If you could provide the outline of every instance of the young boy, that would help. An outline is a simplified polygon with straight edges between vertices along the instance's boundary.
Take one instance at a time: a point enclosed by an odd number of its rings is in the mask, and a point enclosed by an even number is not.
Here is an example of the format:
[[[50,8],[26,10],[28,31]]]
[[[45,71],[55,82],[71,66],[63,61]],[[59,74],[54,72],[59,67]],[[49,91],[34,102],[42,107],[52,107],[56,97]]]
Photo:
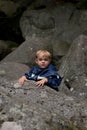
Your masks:
[[[37,65],[32,68],[28,73],[24,73],[26,74],[19,79],[19,84],[21,84],[21,85],[27,80],[32,80],[36,81],[35,84],[37,86],[42,86],[46,85],[58,91],[58,87],[60,84],[62,79],[57,72],[56,68],[51,64],[51,56],[50,52],[49,52],[46,50],[40,50],[36,52],[36,57],[35,61]]]

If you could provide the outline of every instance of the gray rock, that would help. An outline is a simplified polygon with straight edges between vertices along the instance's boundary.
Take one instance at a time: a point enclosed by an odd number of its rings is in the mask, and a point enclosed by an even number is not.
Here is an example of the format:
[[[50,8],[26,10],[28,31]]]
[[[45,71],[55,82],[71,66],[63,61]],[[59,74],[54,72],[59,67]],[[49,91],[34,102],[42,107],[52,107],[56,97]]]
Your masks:
[[[66,56],[65,55],[65,59],[64,59],[62,64],[59,70],[60,70],[59,72],[62,77],[64,77],[63,80],[64,80],[68,79],[67,86],[65,83],[66,87],[64,87],[63,88],[63,90],[62,87],[60,87],[62,90],[62,91],[64,90],[65,93],[70,92],[71,95],[71,92],[70,91],[66,91],[66,89],[64,89],[68,86],[73,89],[72,94],[75,96],[80,98],[81,101],[81,98],[87,98],[87,92],[86,94],[87,89],[86,84],[87,86],[87,61],[86,63],[87,56],[86,51],[87,53],[87,36],[83,35],[81,35],[73,41],[73,43],[70,48]],[[63,87],[63,83],[62,85]]]
[[[3,123],[7,122],[5,121],[11,122],[15,122],[20,125],[20,129],[29,130],[46,130],[44,129],[49,130],[60,129],[64,130],[69,129],[75,129],[82,130],[82,129],[86,130],[87,128],[87,103],[86,105],[87,100],[84,95],[86,90],[84,91],[79,91],[80,96],[76,95],[77,94],[71,94],[76,91],[72,91],[68,90],[68,94],[63,91],[61,91],[57,92],[49,87],[48,86],[40,87],[35,86],[35,81],[29,81],[25,82],[21,87],[18,83],[18,80],[22,74],[23,75],[27,70],[28,72],[28,68],[27,66],[22,64],[9,62],[5,62],[0,64],[0,70],[4,70],[5,71],[5,75],[1,75],[0,78],[0,128],[3,128]],[[86,36],[81,36],[80,39],[81,40],[85,39],[86,41]],[[62,82],[60,89],[64,87]],[[61,74],[65,74],[63,72],[66,70],[62,70]],[[85,97],[82,101],[81,97]],[[79,82],[77,82],[76,85],[78,84],[79,86]],[[79,98],[76,97],[78,96]]]
[[[56,4],[56,6],[52,6],[48,8],[40,9],[36,9],[28,7],[26,11],[25,10],[22,16],[20,21],[20,25],[22,32],[24,38],[26,39],[31,36],[42,37],[47,37],[51,39],[63,40],[64,41],[70,43],[72,43],[73,38],[74,39],[81,34],[87,34],[87,28],[86,30],[87,22],[87,11],[85,10],[78,10],[74,5],[69,3],[65,4],[61,3]]]
[[[29,67],[26,65],[18,63],[12,62],[4,62],[0,64],[0,77],[2,77],[12,81],[12,80],[16,80],[23,75],[24,75],[24,73],[29,71]]]
[[[49,51],[50,51],[53,56],[54,62],[53,60],[54,64],[56,64],[59,68],[59,64],[62,62],[60,61],[62,57],[66,54],[70,46],[71,45],[66,42],[57,40],[51,40],[47,38],[42,38],[36,37],[38,38],[34,37],[29,37],[28,39],[15,50],[4,58],[1,62],[7,62],[9,61],[13,62],[17,62],[27,64],[31,67],[34,65],[35,65],[35,54],[37,50],[41,49],[45,49]]]
[[[2,125],[1,130],[22,130],[22,127],[15,122],[4,122]]]
[[[58,92],[46,86],[42,87],[37,87],[35,86],[33,81],[25,82],[25,83],[22,87],[16,88],[14,88],[14,85],[17,84],[17,81],[9,81],[2,78],[1,77],[0,82],[1,85],[0,90],[0,99],[2,100],[1,103],[2,104],[0,107],[0,122],[6,122],[7,121],[13,122],[17,122],[18,125],[19,123],[21,127],[25,130],[29,129],[30,130],[42,130],[46,129],[49,130],[60,129],[64,130],[67,128],[71,129],[74,128],[79,128],[79,130],[87,127],[87,108],[86,101],[83,102],[79,101],[73,97],[71,96],[66,96],[64,93]],[[83,123],[81,123],[82,121],[83,119]],[[2,125],[3,127],[3,124],[1,123]],[[2,83],[3,80],[3,85]]]
[[[17,48],[18,44],[17,46],[17,43],[10,41],[8,41],[0,40],[0,60],[1,60],[7,55]]]

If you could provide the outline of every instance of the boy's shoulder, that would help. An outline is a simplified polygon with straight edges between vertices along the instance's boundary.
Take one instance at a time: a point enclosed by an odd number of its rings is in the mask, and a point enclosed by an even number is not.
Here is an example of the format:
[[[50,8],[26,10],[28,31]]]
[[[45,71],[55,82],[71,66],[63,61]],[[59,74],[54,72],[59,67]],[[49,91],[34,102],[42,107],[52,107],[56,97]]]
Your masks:
[[[48,67],[49,69],[56,70],[56,67],[52,64],[51,63]]]
[[[40,68],[36,65],[31,68],[34,70],[36,70]]]

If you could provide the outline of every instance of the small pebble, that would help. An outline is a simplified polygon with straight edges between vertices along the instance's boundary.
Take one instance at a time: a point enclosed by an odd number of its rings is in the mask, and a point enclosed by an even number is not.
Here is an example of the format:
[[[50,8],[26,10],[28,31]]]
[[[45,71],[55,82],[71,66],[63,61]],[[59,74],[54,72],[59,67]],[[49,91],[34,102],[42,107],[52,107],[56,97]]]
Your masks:
[[[1,130],[22,130],[22,128],[20,124],[19,126],[16,122],[12,122],[6,121],[8,122],[4,122],[2,125]]]
[[[14,86],[14,88],[19,88],[23,86],[18,83],[15,83]]]
[[[74,89],[72,88],[70,88],[71,93]]]

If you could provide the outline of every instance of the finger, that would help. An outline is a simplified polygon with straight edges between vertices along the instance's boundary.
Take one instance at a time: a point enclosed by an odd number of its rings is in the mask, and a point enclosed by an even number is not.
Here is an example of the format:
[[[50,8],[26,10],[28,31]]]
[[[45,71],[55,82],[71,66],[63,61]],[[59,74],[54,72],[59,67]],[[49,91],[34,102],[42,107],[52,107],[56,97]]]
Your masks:
[[[23,83],[23,81],[19,81],[19,84],[22,85]]]
[[[43,85],[40,83],[36,83],[36,86],[40,86],[39,87]]]

